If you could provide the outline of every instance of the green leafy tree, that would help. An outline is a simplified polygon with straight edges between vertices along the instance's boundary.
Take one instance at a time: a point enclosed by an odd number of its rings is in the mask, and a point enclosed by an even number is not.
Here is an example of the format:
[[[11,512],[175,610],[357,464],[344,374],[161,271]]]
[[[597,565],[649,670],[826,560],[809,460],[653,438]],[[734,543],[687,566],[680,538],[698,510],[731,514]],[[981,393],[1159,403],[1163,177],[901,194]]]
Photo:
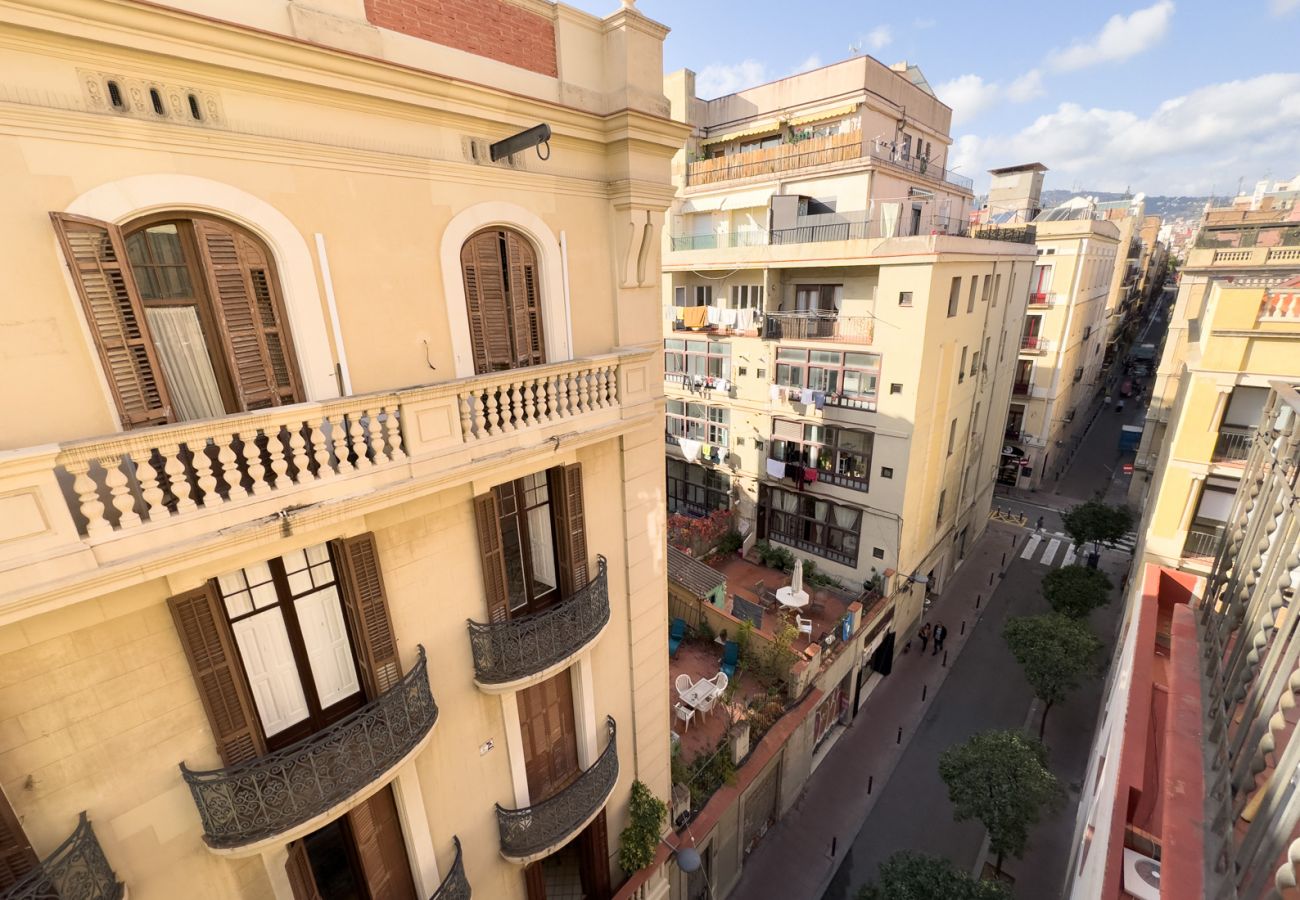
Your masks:
[[[1101,644],[1084,622],[1056,613],[1048,615],[1012,618],[1004,628],[1004,637],[1036,695],[1043,703],[1039,734],[1040,741],[1045,731],[1045,724],[1051,708],[1077,687],[1082,676],[1094,667]]]
[[[620,836],[619,859],[620,867],[629,875],[649,865],[653,860],[662,829],[667,818],[667,808],[665,803],[655,796],[645,784],[636,779],[632,784],[629,809],[629,823]]]
[[[1112,583],[1105,573],[1098,570],[1072,564],[1054,570],[1043,579],[1041,590],[1054,611],[1071,618],[1085,619],[1092,610],[1109,602]]]
[[[861,887],[857,900],[975,900],[1010,900],[1010,895],[1004,885],[989,881],[981,881],[957,869],[947,859],[911,851],[901,851],[892,855],[881,865],[878,879],[874,883]]]
[[[997,874],[1001,877],[1001,867],[1006,853],[1019,857],[1026,849],[1030,829],[1039,819],[1044,809],[1058,805],[1062,799],[1059,784],[1046,765],[1047,753],[1042,744],[1016,731],[991,730],[977,734],[965,743],[948,748],[940,756],[939,773],[947,786],[957,822],[976,819],[987,829]]]
[[[1078,547],[1091,542],[1095,552],[1099,552],[1101,543],[1117,541],[1133,528],[1134,516],[1131,510],[1123,506],[1111,506],[1095,498],[1076,506],[1061,515],[1065,529]]]

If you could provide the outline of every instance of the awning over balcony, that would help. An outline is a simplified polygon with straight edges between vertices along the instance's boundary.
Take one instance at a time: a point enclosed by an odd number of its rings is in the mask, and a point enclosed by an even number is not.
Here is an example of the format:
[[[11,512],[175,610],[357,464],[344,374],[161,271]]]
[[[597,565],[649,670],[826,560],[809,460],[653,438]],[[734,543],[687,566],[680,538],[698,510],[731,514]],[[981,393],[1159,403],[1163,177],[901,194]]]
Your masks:
[[[749,126],[743,129],[708,137],[703,140],[701,144],[706,145],[723,142],[743,137],[757,135],[775,131],[780,127],[780,122],[776,119],[769,119]]]
[[[714,211],[766,207],[775,191],[773,187],[746,191],[739,191],[713,196],[690,198],[684,201],[680,211],[684,214]]]
[[[793,118],[788,122],[792,127],[841,117],[853,113],[859,106],[855,103],[839,106],[834,108],[806,114]]]

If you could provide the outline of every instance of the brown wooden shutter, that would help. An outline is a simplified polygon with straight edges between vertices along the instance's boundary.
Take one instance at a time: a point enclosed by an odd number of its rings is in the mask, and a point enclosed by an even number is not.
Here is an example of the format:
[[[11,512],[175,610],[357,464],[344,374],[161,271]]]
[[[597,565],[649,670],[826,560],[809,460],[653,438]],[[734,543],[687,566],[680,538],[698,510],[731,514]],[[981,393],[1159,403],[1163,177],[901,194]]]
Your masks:
[[[228,766],[259,757],[267,751],[260,723],[224,611],[214,586],[210,584],[171,598],[169,605],[224,764]]]
[[[508,297],[513,339],[513,367],[523,367],[545,363],[545,356],[535,254],[530,243],[515,231],[504,231],[509,282]]]
[[[17,816],[4,793],[0,790],[0,891],[11,887],[39,865],[39,860],[31,845]]]
[[[268,255],[258,242],[230,225],[213,220],[193,219],[193,225],[211,300],[229,366],[242,407],[246,410],[296,402],[302,399],[292,347],[280,298],[278,281]]]
[[[508,318],[507,290],[501,233],[495,229],[473,235],[462,247],[461,260],[475,369],[480,374],[514,367],[510,332],[511,324]]]
[[[526,900],[547,900],[545,878],[541,861],[529,864],[525,869]]]
[[[163,424],[172,420],[170,399],[143,310],[141,299],[129,265],[121,232],[116,226],[97,220],[51,212],[51,217],[77,290],[124,427],[129,428]]]
[[[572,781],[579,771],[571,670],[565,669],[550,678],[516,693],[526,774],[531,804],[535,804],[555,794]]]
[[[394,799],[391,788],[386,787],[348,813],[361,868],[372,898],[387,900],[417,900]]]
[[[607,832],[606,811],[602,809],[584,831],[579,839],[580,863],[583,884],[586,889],[585,896],[591,900],[608,900],[611,894],[608,836]]]
[[[488,617],[489,622],[497,623],[509,620],[509,594],[503,545],[499,522],[500,510],[494,491],[489,491],[474,498],[474,505]]]
[[[561,589],[566,597],[571,596],[589,582],[588,552],[585,531],[585,519],[581,464],[576,463],[551,470],[552,503],[556,513],[556,540],[559,552]]]
[[[304,842],[300,840],[287,844],[288,859],[286,865],[286,869],[294,900],[323,900],[317,887]]]
[[[342,577],[344,605],[350,620],[368,698],[374,700],[398,682],[402,675],[394,633],[388,607],[377,549],[373,533],[367,533],[335,542]]]

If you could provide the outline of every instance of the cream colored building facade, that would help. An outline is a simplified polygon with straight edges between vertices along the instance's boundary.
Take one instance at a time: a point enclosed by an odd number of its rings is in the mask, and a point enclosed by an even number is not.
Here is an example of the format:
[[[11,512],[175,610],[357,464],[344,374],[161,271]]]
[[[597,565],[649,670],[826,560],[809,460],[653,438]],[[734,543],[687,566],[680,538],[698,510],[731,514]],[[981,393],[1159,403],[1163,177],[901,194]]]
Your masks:
[[[1044,211],[1034,222],[1038,256],[1031,277],[1027,311],[1018,345],[1019,350],[1005,430],[1006,446],[998,479],[1008,486],[1035,489],[1067,462],[1068,445],[1084,424],[1084,413],[1096,393],[1107,339],[1106,316],[1121,231],[1114,223],[1096,218],[1093,206],[1085,200]]]
[[[76,852],[109,897],[119,879],[133,899],[421,897],[541,898],[580,884],[587,897],[610,896],[633,780],[666,799],[669,789],[660,320],[660,225],[672,195],[669,161],[683,139],[662,92],[662,27],[627,7],[603,19],[534,0],[463,0],[461,18],[438,15],[434,4],[347,0],[311,3],[0,1],[0,154],[7,184],[0,228],[12,288],[1,298],[5,428],[0,456],[0,874],[56,881]],[[546,122],[550,141],[492,164],[489,144]],[[657,871],[636,896],[663,896],[668,881]]]
[[[1300,339],[1293,281],[1300,275],[1300,238],[1288,211],[1248,212],[1210,209],[1184,265],[1135,465],[1129,501],[1146,510],[1144,542],[1147,561],[1201,573],[1208,571],[1250,448],[1249,435],[1259,420],[1271,379],[1292,383],[1300,374],[1296,342]]]
[[[878,575],[896,602],[894,628],[909,635],[922,613],[925,594],[938,592],[986,523],[1001,442],[992,438],[1005,416],[1033,257],[1031,245],[969,237],[970,181],[946,169],[950,110],[935,98],[918,69],[860,57],[706,102],[695,97],[693,72],[674,72],[665,83],[675,117],[691,125],[691,135],[675,160],[678,194],[670,213],[663,281],[669,511],[694,515],[731,507],[748,539],[784,546],[853,589]]]

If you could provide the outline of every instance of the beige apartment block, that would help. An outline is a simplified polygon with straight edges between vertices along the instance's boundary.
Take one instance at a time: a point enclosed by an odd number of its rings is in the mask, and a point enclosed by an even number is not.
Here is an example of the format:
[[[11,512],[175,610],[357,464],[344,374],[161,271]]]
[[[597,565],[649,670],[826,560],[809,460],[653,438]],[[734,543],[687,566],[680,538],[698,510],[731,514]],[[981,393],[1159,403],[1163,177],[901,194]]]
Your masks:
[[[683,69],[665,80],[674,116],[692,128],[674,163],[677,191],[666,234],[663,334],[667,393],[668,506],[670,513],[700,515],[733,508],[749,546],[760,540],[782,545],[853,590],[874,579],[897,604],[893,628],[910,635],[929,595],[940,591],[987,521],[1033,258],[1025,229],[1005,230],[996,240],[970,234],[971,181],[947,168],[951,111],[934,96],[918,68],[860,57],[709,101],[695,97],[694,73]]]
[[[11,283],[0,302],[5,427],[0,460],[0,896],[22,878],[24,896],[150,900],[464,898],[610,897],[623,878],[616,858],[634,779],[665,800],[669,793],[659,228],[673,195],[669,167],[686,129],[671,120],[661,81],[664,28],[627,6],[604,19],[536,0],[133,3],[115,0],[0,0],[0,158],[6,179],[0,241]],[[550,132],[493,163],[490,144],[544,124]],[[668,878],[652,871],[637,899],[665,896]]]
[[[1114,223],[1118,229],[1118,240],[1115,259],[1103,313],[1105,337],[1103,369],[1108,371],[1118,355],[1122,345],[1132,338],[1137,326],[1142,298],[1142,281],[1146,274],[1144,266],[1153,256],[1146,251],[1142,235],[1146,233],[1143,196],[1139,195],[1130,199],[1097,203],[1097,209],[1105,219]],[[1159,217],[1150,217],[1155,219],[1158,231]],[[1154,242],[1155,235],[1153,230],[1150,235]]]
[[[1130,502],[1146,510],[1144,542],[1148,562],[1204,574],[1211,565],[1251,446],[1250,437],[1260,418],[1272,379],[1292,383],[1300,377],[1300,295],[1300,209],[1262,211],[1207,210],[1193,249],[1184,264],[1136,460]]]
[[[1098,389],[1106,344],[1106,312],[1119,245],[1120,229],[1112,222],[1100,219],[1094,203],[1082,198],[1042,212],[1034,221],[1038,255],[1031,275],[1028,307],[1020,336],[1010,404],[1005,426],[1006,444],[998,479],[1008,486],[1035,489],[1066,464],[1070,447],[1085,425],[1086,412]]]

